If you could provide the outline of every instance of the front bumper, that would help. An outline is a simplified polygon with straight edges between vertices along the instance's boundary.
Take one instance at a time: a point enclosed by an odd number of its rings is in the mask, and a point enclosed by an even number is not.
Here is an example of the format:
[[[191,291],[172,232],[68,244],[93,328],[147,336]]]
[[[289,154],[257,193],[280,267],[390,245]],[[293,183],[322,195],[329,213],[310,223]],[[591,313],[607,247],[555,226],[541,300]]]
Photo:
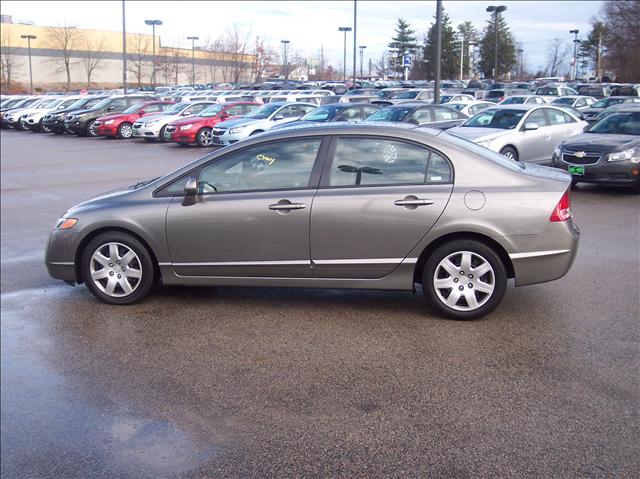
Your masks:
[[[640,164],[631,162],[630,160],[616,161],[611,162],[606,160],[606,153],[596,163],[580,165],[566,162],[554,155],[553,160],[553,166],[563,170],[568,171],[570,166],[584,167],[584,174],[573,174],[574,182],[594,183],[627,186],[632,186],[637,185],[640,181]]]
[[[246,138],[249,136],[249,132],[242,131],[234,134],[229,133],[226,129],[222,131],[216,128],[212,128],[212,145],[222,145],[224,146],[229,145]]]
[[[116,136],[118,130],[119,124],[114,123],[112,124],[106,125],[102,123],[102,124],[96,126],[96,130],[97,135],[102,136]]]
[[[172,141],[179,143],[186,143],[188,144],[193,143],[197,140],[195,139],[196,135],[196,130],[192,129],[184,131],[177,129],[172,136]]]
[[[44,119],[46,120],[43,120],[43,125],[51,131],[54,132],[63,132],[65,131],[64,120],[63,120]]]
[[[74,257],[76,234],[72,229],[67,230],[54,230],[50,235],[45,255],[45,264],[49,274],[51,277],[73,284],[82,281],[76,274],[75,261]]]
[[[164,125],[160,124],[156,126],[151,126],[147,127],[143,125],[137,124],[139,123],[134,123],[132,128],[133,132],[133,138],[153,138],[155,139],[160,137],[160,131]]]
[[[86,128],[87,120],[75,120],[75,119],[71,121],[65,121],[65,130],[77,134],[81,134],[85,132]]]

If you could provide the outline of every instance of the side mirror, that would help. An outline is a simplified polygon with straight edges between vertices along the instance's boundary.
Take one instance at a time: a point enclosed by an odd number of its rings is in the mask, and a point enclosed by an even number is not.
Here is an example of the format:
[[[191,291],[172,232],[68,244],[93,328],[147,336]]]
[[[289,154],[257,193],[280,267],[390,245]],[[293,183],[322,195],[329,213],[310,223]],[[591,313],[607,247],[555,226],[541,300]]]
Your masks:
[[[536,130],[539,128],[538,124],[530,122],[526,122],[524,126],[524,131],[529,131]]]
[[[225,112],[222,112],[220,115],[220,119],[224,120],[225,119],[229,118],[229,114]]]
[[[107,109],[107,111],[111,111],[115,110],[115,107],[113,106],[109,106]]]
[[[138,112],[140,116],[144,115],[146,113],[145,110],[141,110]]]
[[[196,177],[190,177],[187,181],[184,188],[184,193],[185,197],[193,197],[197,195],[198,184],[197,179]]]
[[[285,118],[283,114],[278,114],[274,116],[274,121],[284,120],[283,119]]]

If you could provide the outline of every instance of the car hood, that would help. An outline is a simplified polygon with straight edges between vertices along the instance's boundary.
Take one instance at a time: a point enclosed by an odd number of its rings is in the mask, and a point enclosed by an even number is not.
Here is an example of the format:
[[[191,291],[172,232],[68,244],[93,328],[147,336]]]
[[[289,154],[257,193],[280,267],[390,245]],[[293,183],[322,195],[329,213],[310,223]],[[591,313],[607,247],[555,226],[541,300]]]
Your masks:
[[[507,130],[496,128],[474,127],[459,126],[459,127],[452,128],[447,132],[449,133],[462,138],[476,142],[484,141],[496,138],[514,130]]]
[[[619,150],[625,150],[631,148],[640,146],[640,139],[632,135],[615,134],[593,133],[583,133],[563,142],[562,146],[574,150],[594,150],[606,152],[611,152]]]
[[[221,122],[216,127],[223,128],[231,128],[239,126],[242,126],[257,122],[264,121],[264,119],[256,119],[239,118],[235,119],[232,119]]]
[[[76,213],[100,207],[106,200],[112,201],[115,198],[131,194],[138,191],[142,187],[146,186],[151,183],[159,179],[160,178],[154,178],[148,180],[139,182],[129,186],[121,187],[101,193],[95,196],[87,198],[69,209],[66,213],[66,215],[71,216]]]

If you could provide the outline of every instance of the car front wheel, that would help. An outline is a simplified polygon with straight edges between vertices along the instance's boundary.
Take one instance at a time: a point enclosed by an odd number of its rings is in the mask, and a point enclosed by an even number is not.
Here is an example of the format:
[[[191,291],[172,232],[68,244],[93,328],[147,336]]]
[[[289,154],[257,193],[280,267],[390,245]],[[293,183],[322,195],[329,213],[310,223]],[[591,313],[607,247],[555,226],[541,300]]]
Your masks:
[[[465,320],[477,319],[488,314],[499,305],[506,291],[507,275],[504,264],[496,252],[488,246],[475,240],[457,240],[445,244],[432,253],[428,259],[423,270],[423,291],[427,300],[430,305],[452,319]]]
[[[518,153],[516,149],[510,146],[507,146],[500,150],[500,153],[510,159],[517,161],[519,161],[519,157]]]
[[[211,146],[212,142],[212,130],[209,128],[203,128],[197,133],[196,138],[196,142],[198,146],[202,147],[206,147]]]
[[[97,130],[95,125],[95,121],[97,120],[92,120],[88,125],[86,130],[86,134],[87,136],[96,137],[98,136]]]
[[[99,299],[107,304],[126,305],[137,303],[147,295],[154,282],[155,273],[152,258],[143,244],[131,235],[115,231],[103,233],[95,237],[86,245],[81,258],[81,268],[84,281],[90,291]]]

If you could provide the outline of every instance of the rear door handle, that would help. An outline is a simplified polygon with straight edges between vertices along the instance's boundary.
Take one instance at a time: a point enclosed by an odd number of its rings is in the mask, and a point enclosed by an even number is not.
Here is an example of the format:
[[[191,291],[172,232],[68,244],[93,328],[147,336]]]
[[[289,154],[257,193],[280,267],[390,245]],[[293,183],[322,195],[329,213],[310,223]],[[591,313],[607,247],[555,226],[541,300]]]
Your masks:
[[[393,203],[397,206],[415,206],[430,205],[435,204],[433,200],[415,198],[415,199],[410,198],[406,198],[401,200],[397,200]]]
[[[302,203],[275,203],[277,204],[272,204],[267,207],[271,210],[275,210],[277,211],[286,210],[284,211],[302,209],[306,208],[306,205]]]

